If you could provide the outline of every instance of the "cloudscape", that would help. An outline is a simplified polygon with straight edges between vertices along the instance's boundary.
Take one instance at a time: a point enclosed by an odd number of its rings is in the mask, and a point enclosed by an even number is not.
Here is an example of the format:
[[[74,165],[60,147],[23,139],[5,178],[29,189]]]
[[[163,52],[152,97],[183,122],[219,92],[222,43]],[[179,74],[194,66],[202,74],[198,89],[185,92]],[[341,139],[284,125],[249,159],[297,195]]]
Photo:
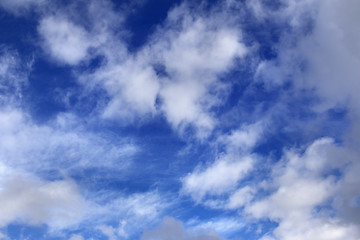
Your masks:
[[[354,0],[135,0],[52,0],[0,0],[0,239],[141,240],[360,240],[360,0]]]

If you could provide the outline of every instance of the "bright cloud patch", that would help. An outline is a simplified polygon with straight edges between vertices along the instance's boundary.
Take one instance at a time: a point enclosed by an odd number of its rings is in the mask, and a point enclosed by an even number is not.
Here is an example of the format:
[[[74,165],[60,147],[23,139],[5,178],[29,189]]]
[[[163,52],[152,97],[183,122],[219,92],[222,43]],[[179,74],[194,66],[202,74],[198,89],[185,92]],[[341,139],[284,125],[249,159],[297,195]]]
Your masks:
[[[220,159],[215,162],[212,166],[203,171],[197,171],[185,177],[183,181],[184,183],[184,190],[192,195],[196,199],[201,199],[204,195],[209,194],[215,194],[215,195],[224,193],[232,189],[236,185],[238,181],[242,179],[253,166],[253,159],[250,157],[246,157],[237,161],[226,157],[224,159]]]
[[[86,57],[88,49],[92,44],[86,31],[80,26],[78,26],[66,19],[59,17],[55,17],[51,16],[46,18],[42,20],[39,26],[39,33],[43,36],[46,46],[45,50],[55,59],[61,62],[69,64],[77,64]]]

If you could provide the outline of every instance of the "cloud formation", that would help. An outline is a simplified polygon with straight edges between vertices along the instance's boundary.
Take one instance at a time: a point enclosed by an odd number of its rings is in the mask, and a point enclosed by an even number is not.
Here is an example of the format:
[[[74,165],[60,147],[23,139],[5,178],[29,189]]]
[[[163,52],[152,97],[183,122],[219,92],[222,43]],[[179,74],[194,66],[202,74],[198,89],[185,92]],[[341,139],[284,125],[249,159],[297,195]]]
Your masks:
[[[52,57],[61,62],[69,64],[77,64],[86,57],[88,50],[92,45],[87,32],[80,26],[78,26],[67,20],[63,18],[51,16],[44,19],[40,22],[39,28],[39,32],[43,37],[45,46],[44,49],[49,52]]]
[[[144,232],[141,238],[143,240],[156,240],[154,239],[163,240],[218,240],[224,239],[217,235],[215,231],[207,231],[209,232],[198,230],[186,230],[181,222],[174,219],[170,217],[166,217],[159,226],[155,229]]]
[[[2,164],[0,167],[1,174],[0,181],[1,194],[0,192],[0,203],[2,207],[0,211],[0,226],[5,226],[11,223],[16,222],[24,223],[33,225],[46,224],[53,230],[63,229],[74,225],[78,223],[82,220],[87,209],[87,204],[85,200],[81,195],[74,181],[66,180],[49,181],[38,179],[37,177],[11,169]]]
[[[190,3],[186,1],[175,4],[165,3],[158,5],[160,13],[153,17],[152,2],[142,1],[131,3],[100,0],[64,2],[5,0],[0,3],[4,26],[32,20],[0,41],[0,79],[0,205],[0,232],[5,232],[9,225],[18,224],[22,227],[46,225],[46,230],[72,240],[94,237],[113,239],[206,239],[239,239],[286,240],[290,239],[355,240],[360,238],[359,143],[360,123],[359,93],[360,37],[357,24],[359,4],[358,0],[298,1],[262,1],[258,0]],[[46,115],[46,107],[55,113],[40,122],[33,113],[35,109]],[[53,103],[55,98],[66,99],[57,110]],[[44,94],[53,89],[58,95]],[[179,220],[163,216],[176,216]],[[163,218],[162,223],[153,228]]]

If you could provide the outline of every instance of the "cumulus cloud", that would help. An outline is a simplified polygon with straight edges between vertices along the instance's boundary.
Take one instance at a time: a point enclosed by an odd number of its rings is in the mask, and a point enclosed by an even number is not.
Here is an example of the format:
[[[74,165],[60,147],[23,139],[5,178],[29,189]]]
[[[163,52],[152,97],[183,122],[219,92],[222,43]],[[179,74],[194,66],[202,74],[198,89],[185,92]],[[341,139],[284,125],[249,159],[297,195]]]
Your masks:
[[[169,13],[168,20],[166,27],[157,34],[162,36],[161,40],[154,43],[154,48],[158,53],[160,50],[159,62],[163,65],[168,75],[164,82],[164,86],[160,94],[163,104],[161,107],[170,123],[176,129],[181,129],[185,127],[189,124],[195,126],[198,131],[198,136],[205,136],[215,127],[216,121],[211,113],[210,108],[220,104],[217,94],[225,87],[218,80],[217,74],[228,71],[233,64],[234,59],[243,57],[247,51],[246,47],[241,41],[241,33],[238,28],[231,28],[226,25],[225,15],[219,14],[214,14],[213,18],[217,20],[216,22],[209,18],[193,15],[188,11],[186,3]],[[174,25],[179,26],[180,30],[173,30]]]
[[[1,163],[0,170],[0,205],[2,206],[0,212],[0,225],[5,226],[13,222],[18,222],[32,225],[47,224],[53,230],[62,229],[73,225],[79,223],[82,219],[87,208],[87,203],[80,193],[74,181],[66,180],[48,181],[40,179],[29,174],[23,173],[7,167]]]
[[[353,10],[359,7],[359,1],[345,1],[332,0],[323,2],[311,1],[292,1],[286,5],[286,14],[278,11],[276,16],[281,16],[292,21],[300,22],[303,25],[309,24],[312,19],[312,28],[308,29],[308,33],[304,36],[300,30],[301,26],[293,25],[293,30],[296,34],[284,36],[284,40],[280,43],[283,45],[279,50],[279,58],[273,61],[265,61],[260,64],[258,70],[258,75],[262,75],[262,78],[272,82],[279,83],[287,80],[289,76],[293,76],[293,82],[299,89],[304,88],[314,88],[322,99],[322,106],[318,107],[322,109],[327,109],[339,104],[349,106],[358,113],[358,95],[355,91],[360,88],[358,78],[359,74],[357,66],[360,60],[360,50],[356,43],[360,40],[360,36],[353,23],[358,21],[359,17]],[[292,41],[296,41],[297,45],[288,44]],[[307,13],[310,17],[307,19],[303,16]],[[307,11],[312,7],[314,11]]]
[[[226,135],[219,136],[218,142],[226,146],[227,151],[231,151],[235,152],[237,151],[248,152],[252,150],[262,139],[265,133],[264,129],[266,126],[265,120],[261,120],[252,124],[244,124],[238,129],[233,130],[230,134]]]
[[[188,230],[184,228],[183,224],[179,221],[175,219],[170,217],[166,217],[158,227],[152,230],[145,231],[140,239],[145,240],[172,240],[170,239],[177,240],[219,240],[223,239],[213,230],[208,231],[194,230]]]
[[[254,197],[255,190],[251,187],[250,186],[246,186],[237,190],[230,196],[226,207],[230,209],[237,209],[249,203]]]
[[[88,49],[93,45],[91,40],[91,36],[87,33],[85,29],[73,23],[67,19],[63,17],[59,16],[50,16],[41,20],[39,25],[38,30],[43,39],[45,43],[44,50],[51,54],[49,55],[60,62],[70,64],[77,64],[86,57]]]
[[[348,150],[337,146],[329,139],[319,139],[306,149],[305,154],[298,154],[291,151],[287,153],[285,159],[277,164],[272,170],[273,174],[268,186],[269,189],[274,188],[276,189],[273,193],[261,200],[257,200],[246,205],[245,211],[255,218],[268,218],[279,223],[279,226],[273,232],[275,239],[359,239],[359,231],[356,224],[341,217],[338,211],[334,212],[328,209],[334,199],[340,196],[338,189],[347,188],[346,184],[343,185],[342,180],[337,180],[337,176],[332,174],[334,169],[346,172],[346,165],[351,164],[356,167],[358,163],[349,163],[350,159]],[[353,197],[357,196],[360,192],[352,191]],[[334,210],[339,210],[335,206]]]
[[[116,231],[112,226],[100,225],[101,226],[97,226],[96,229],[102,232],[102,234],[106,236],[109,240],[115,240],[117,239],[116,235]]]
[[[73,234],[69,239],[70,240],[84,240],[84,239],[81,235],[77,234]]]
[[[360,89],[359,79],[360,69],[357,67],[360,63],[360,49],[357,43],[360,39],[360,35],[353,23],[358,21],[359,17],[354,10],[360,7],[359,1],[349,1],[345,2],[339,1],[331,1],[322,3],[316,21],[312,36],[302,40],[299,45],[299,50],[308,63],[308,71],[306,71],[304,79],[306,85],[316,87],[318,92],[330,106],[336,104],[349,101],[351,109],[358,114],[360,110],[358,105],[359,97],[356,90]]]
[[[183,4],[170,11],[164,25],[158,28],[147,43],[135,53],[131,53],[124,51],[115,52],[110,50],[116,45],[122,45],[118,42],[114,45],[102,46],[97,49],[108,59],[106,64],[90,75],[86,74],[79,79],[91,80],[97,84],[102,85],[110,96],[110,100],[103,113],[103,117],[119,119],[126,123],[132,122],[137,118],[142,118],[156,114],[163,114],[174,129],[182,134],[190,127],[195,130],[195,134],[200,138],[207,137],[215,127],[216,121],[210,108],[221,105],[221,99],[226,92],[226,86],[218,79],[218,75],[231,69],[235,60],[245,56],[247,49],[242,42],[241,32],[238,28],[229,26],[225,11],[220,13],[215,12],[213,18],[204,16],[200,13],[192,13],[187,4]],[[112,43],[115,36],[107,38]]]
[[[283,7],[278,11],[270,11],[259,1],[251,1],[253,8],[258,14],[259,18],[266,18],[270,19],[278,16],[283,19],[288,19],[292,29],[290,36],[285,34],[280,42],[279,54],[277,59],[260,63],[256,78],[276,86],[285,82],[291,80],[296,90],[313,90],[320,101],[313,108],[320,112],[339,106],[348,110],[349,122],[349,131],[347,135],[338,137],[343,140],[341,146],[326,138],[314,141],[307,149],[303,155],[287,152],[283,157],[288,160],[284,166],[279,165],[274,168],[273,183],[277,190],[268,197],[247,205],[246,210],[257,218],[266,217],[279,223],[279,227],[275,228],[272,236],[267,236],[262,239],[359,239],[358,219],[359,207],[357,200],[360,193],[353,185],[359,183],[353,172],[359,167],[358,149],[360,144],[358,136],[359,116],[359,101],[357,92],[360,88],[358,79],[360,55],[359,47],[354,43],[359,42],[359,31],[355,30],[359,17],[354,10],[359,8],[359,1],[342,1],[334,0],[322,2],[311,1],[282,1]],[[339,171],[339,174],[331,173],[331,169]]]
[[[125,120],[127,122],[132,122],[135,116],[143,116],[155,114],[156,109],[155,107],[157,96],[160,86],[155,71],[148,65],[142,64],[136,59],[128,61],[122,65],[120,65],[97,74],[96,78],[100,81],[104,81],[104,87],[112,98],[105,110],[104,109],[103,117],[108,118],[116,118]]]
[[[254,159],[250,156],[241,157],[231,156],[227,155],[215,161],[212,165],[207,168],[203,170],[198,169],[186,176],[183,180],[183,188],[184,192],[190,194],[196,201],[200,201],[206,194],[213,195],[219,195],[231,191],[237,184],[241,179],[245,177],[248,172],[253,168]]]
[[[227,134],[222,135],[218,138],[217,143],[224,146],[224,152],[219,154],[216,160],[212,163],[205,167],[198,166],[192,173],[190,173],[182,179],[183,187],[183,191],[188,194],[191,195],[194,200],[200,201],[207,195],[219,195],[232,192],[241,180],[246,177],[249,172],[254,169],[257,159],[256,155],[252,155],[251,151],[261,138],[265,124],[262,122],[257,122],[252,124],[244,124],[239,128]],[[240,204],[241,200],[234,200],[233,197],[229,204],[229,208],[232,208],[235,204]],[[214,207],[221,203],[216,201],[206,201],[207,205],[211,205]]]

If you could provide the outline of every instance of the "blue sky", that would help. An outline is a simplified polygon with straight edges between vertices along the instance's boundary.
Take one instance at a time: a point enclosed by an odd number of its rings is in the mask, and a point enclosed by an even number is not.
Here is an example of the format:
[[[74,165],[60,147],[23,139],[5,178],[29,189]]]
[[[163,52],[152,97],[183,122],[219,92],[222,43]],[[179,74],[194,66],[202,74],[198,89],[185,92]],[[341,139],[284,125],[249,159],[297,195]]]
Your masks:
[[[0,239],[63,239],[74,240],[109,239],[176,240],[360,240],[360,138],[360,78],[360,31],[358,25],[360,4],[359,0],[275,0],[177,1],[155,0],[120,1],[102,0],[49,1],[43,0],[1,0],[0,8]]]

